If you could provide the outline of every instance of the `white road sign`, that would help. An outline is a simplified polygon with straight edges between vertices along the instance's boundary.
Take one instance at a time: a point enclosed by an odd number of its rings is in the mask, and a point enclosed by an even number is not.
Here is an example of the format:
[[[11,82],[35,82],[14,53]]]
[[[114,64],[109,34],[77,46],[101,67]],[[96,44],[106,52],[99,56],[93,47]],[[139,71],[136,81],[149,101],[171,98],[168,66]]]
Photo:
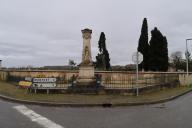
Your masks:
[[[33,83],[32,86],[34,87],[38,87],[47,88],[56,87],[56,83]]]
[[[132,61],[136,64],[140,64],[143,60],[143,55],[139,52],[134,52],[132,56]]]
[[[56,82],[56,78],[33,78],[33,83],[55,83]]]

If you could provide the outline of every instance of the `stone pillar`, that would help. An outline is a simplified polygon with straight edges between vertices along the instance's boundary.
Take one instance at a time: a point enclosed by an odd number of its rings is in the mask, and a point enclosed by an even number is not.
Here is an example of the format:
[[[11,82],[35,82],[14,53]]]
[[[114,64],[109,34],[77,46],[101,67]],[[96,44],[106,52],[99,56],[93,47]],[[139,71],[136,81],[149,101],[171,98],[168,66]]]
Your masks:
[[[91,53],[91,38],[92,30],[88,29],[83,29],[85,30],[82,30],[83,43],[82,60],[82,61],[79,68],[79,76],[77,80],[77,85],[82,85],[80,86],[86,85],[84,86],[94,85],[95,82],[94,67],[92,60]]]
[[[84,29],[83,31],[82,29],[83,44],[82,59],[82,63],[80,64],[85,66],[86,65],[92,65],[91,49],[91,43],[90,42],[91,38],[92,30],[88,29]]]

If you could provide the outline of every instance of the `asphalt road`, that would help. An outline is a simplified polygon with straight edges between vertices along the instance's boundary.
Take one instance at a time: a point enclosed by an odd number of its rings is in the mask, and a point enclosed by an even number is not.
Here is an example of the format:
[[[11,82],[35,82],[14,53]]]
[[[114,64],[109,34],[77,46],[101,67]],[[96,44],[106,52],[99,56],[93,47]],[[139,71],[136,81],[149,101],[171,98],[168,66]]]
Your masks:
[[[191,93],[177,99],[163,104],[149,105],[139,106],[125,107],[107,108],[97,107],[89,108],[85,107],[81,108],[61,107],[47,107],[31,105],[24,105],[6,102],[0,100],[0,128],[61,128],[192,128],[192,93]],[[20,109],[24,109],[20,111]]]

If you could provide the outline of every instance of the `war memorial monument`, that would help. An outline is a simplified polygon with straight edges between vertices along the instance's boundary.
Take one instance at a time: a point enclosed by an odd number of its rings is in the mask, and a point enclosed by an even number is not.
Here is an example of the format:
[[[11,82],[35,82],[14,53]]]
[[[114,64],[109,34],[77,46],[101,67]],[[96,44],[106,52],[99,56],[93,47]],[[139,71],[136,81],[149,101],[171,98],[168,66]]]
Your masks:
[[[77,79],[77,86],[94,86],[96,82],[94,71],[95,71],[94,66],[92,61],[91,50],[91,38],[92,30],[88,29],[84,29],[83,31],[82,29],[83,45],[82,58],[82,62],[80,64],[79,71],[79,75]]]

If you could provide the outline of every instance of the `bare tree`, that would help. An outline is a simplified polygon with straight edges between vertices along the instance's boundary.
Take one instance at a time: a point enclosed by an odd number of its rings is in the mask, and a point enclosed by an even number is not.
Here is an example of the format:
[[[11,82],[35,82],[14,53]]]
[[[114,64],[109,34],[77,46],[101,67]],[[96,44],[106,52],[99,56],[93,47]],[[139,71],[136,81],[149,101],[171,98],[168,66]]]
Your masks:
[[[172,53],[171,56],[171,61],[174,66],[176,69],[177,72],[179,69],[183,69],[183,67],[185,64],[183,63],[185,63],[182,56],[182,52],[180,51],[176,51]]]
[[[173,63],[176,62],[183,60],[182,59],[182,52],[180,51],[175,51],[177,52],[173,52],[171,55],[171,58]]]

